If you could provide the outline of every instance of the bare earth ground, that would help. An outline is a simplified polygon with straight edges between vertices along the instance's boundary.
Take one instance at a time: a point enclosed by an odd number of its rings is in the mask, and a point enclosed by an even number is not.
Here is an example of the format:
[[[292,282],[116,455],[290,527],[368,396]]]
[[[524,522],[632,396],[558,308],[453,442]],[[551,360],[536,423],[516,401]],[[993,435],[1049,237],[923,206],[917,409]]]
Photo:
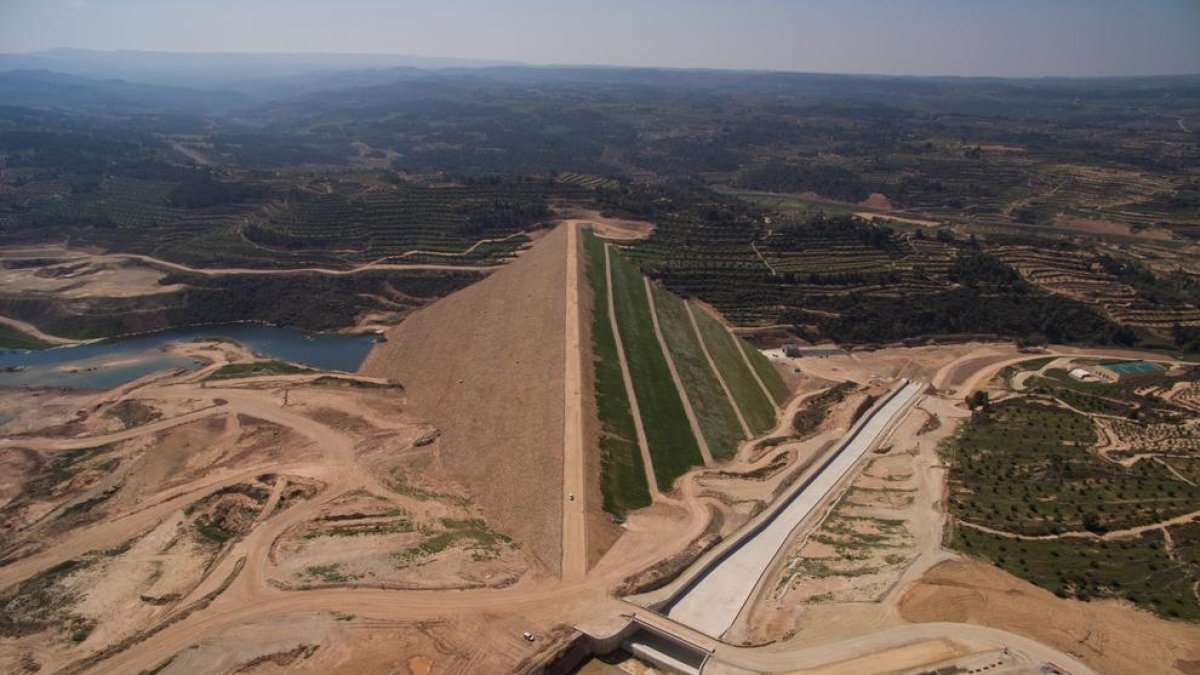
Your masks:
[[[582,578],[560,579],[565,382],[567,228],[559,228],[483,282],[411,315],[372,354],[365,370],[382,376],[323,381],[315,374],[202,382],[216,367],[250,355],[220,343],[180,345],[179,352],[212,362],[194,374],[154,374],[108,392],[0,392],[0,559],[0,612],[22,628],[0,633],[0,672],[188,673],[372,672],[509,672],[521,669],[578,623],[618,620],[637,608],[612,596],[648,580],[663,562],[693,555],[696,543],[730,535],[835,442],[868,392],[878,393],[897,376],[939,382],[954,395],[928,397],[873,458],[831,520],[796,535],[794,554],[817,561],[841,545],[867,555],[856,564],[880,569],[846,580],[791,578],[789,589],[743,617],[745,636],[775,643],[753,649],[719,649],[711,672],[883,672],[903,668],[987,668],[987,672],[1030,672],[1036,662],[1069,658],[1047,647],[972,624],[982,623],[1032,637],[1112,672],[1149,672],[1177,667],[1166,658],[1195,660],[1196,633],[1113,603],[1070,603],[1053,598],[1028,613],[1007,609],[1027,587],[991,568],[960,562],[936,566],[948,557],[940,548],[942,476],[934,450],[962,415],[961,394],[1019,356],[1011,347],[982,344],[891,350],[798,361],[797,391],[771,436],[782,437],[805,399],[844,379],[865,385],[835,408],[816,433],[767,448],[748,441],[731,462],[684,475],[676,490],[614,528],[600,510],[594,445],[585,445],[588,570]],[[1055,611],[1067,622],[1109,611],[1100,655],[1037,632],[1030,616]],[[582,371],[585,440],[595,431],[588,369]],[[947,576],[955,564],[978,569],[965,576]],[[901,520],[895,527],[852,517]],[[533,644],[520,639],[526,629],[539,636]],[[1119,632],[1117,614],[1133,628]]]
[[[59,250],[54,263],[35,267],[0,268],[0,283],[9,293],[42,294],[66,298],[103,297],[125,297],[173,292],[181,288],[177,285],[161,286],[157,283],[166,274],[134,260],[120,258],[96,257]],[[0,248],[0,261],[4,260],[7,251]],[[24,251],[18,248],[13,254],[24,255]]]
[[[338,585],[438,589],[508,587],[528,579],[531,561],[515,543],[495,532],[460,490],[424,470],[429,452],[416,445],[431,428],[406,414],[402,390],[354,385],[345,380],[320,384],[315,376],[262,377],[200,384],[200,380],[230,357],[247,356],[223,342],[181,345],[181,351],[213,362],[196,373],[165,377],[159,373],[107,393],[41,392],[35,397],[3,395],[3,404],[15,410],[0,449],[0,455],[19,472],[5,476],[2,547],[9,563],[0,567],[0,612],[22,627],[0,636],[0,671],[57,670],[109,648],[119,651],[153,637],[155,629],[204,607],[215,592],[225,608],[261,607],[262,589],[315,588]],[[479,628],[463,633],[470,621],[420,620],[364,622],[349,612],[332,612],[337,603],[314,599],[306,621],[289,611],[217,626],[213,643],[191,630],[156,643],[173,661],[168,672],[273,672],[271,668],[310,665],[316,673],[358,662],[369,668],[396,644],[378,635],[405,635],[415,647],[396,664],[507,670],[533,652],[515,627],[535,625],[505,613],[479,615]],[[62,410],[39,425],[26,409]],[[56,577],[39,574],[71,559],[75,567]],[[54,457],[71,457],[71,463],[46,477]],[[100,672],[139,672],[105,660]],[[50,487],[32,493],[25,487],[34,476]],[[485,650],[477,639],[504,630]],[[347,653],[341,642],[364,645],[362,653]],[[220,658],[204,650],[215,643]]]
[[[652,222],[607,217],[594,210],[576,209],[566,215],[568,219],[563,222],[589,227],[600,237],[605,239],[623,241],[633,241],[646,238],[653,232],[654,226]]]
[[[928,397],[885,446],[887,453],[869,458],[863,471],[821,521],[803,527],[770,573],[774,575],[749,613],[742,613],[729,638],[755,644],[821,645],[855,635],[902,627],[908,622],[949,622],[977,624],[1026,636],[1076,657],[1101,672],[1194,672],[1200,652],[1200,626],[1166,621],[1124,603],[1067,601],[994,568],[942,549],[944,474],[936,449],[966,414],[960,396],[989,382],[1006,365],[1042,355],[1019,353],[1008,345],[974,344],[914,349],[888,349],[840,357],[792,359],[807,375],[864,382],[905,373],[941,384],[947,394]],[[900,668],[906,659],[872,661],[888,652],[832,666],[830,672],[872,672]],[[942,657],[967,668],[966,654],[983,650],[982,644],[964,652],[943,644]],[[1051,354],[1117,355],[1110,351],[1052,347]],[[933,650],[922,663],[903,667],[933,666],[934,642],[914,642]],[[1032,673],[1032,666],[1013,663],[996,667]]]
[[[1064,599],[986,564],[972,561],[955,561],[939,565],[907,591],[898,603],[901,616],[908,621],[951,621],[1003,627],[1077,656],[1105,673],[1194,673],[1200,660],[1200,627],[1193,624],[1159,619],[1126,603],[1114,601],[1083,602]]]
[[[461,482],[470,494],[494,519],[497,528],[516,537],[549,572],[557,573],[561,563],[560,531],[563,505],[560,489],[546,489],[546,475],[562,476],[564,408],[563,388],[566,228],[559,228],[532,247],[517,264],[498,271],[487,279],[419,311],[388,332],[388,342],[372,351],[360,372],[403,381],[412,410],[442,431],[435,463],[448,477]]]

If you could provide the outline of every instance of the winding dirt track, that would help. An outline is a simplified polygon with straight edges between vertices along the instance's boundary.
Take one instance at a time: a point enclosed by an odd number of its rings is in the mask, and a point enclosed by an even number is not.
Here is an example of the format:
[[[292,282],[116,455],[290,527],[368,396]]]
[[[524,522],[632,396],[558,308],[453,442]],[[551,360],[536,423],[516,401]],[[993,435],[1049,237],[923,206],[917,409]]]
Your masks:
[[[562,579],[533,578],[502,589],[455,591],[412,591],[346,587],[304,591],[280,589],[272,585],[269,552],[274,542],[292,526],[316,517],[329,501],[350,490],[389,494],[355,454],[356,438],[304,415],[303,408],[281,406],[276,391],[244,388],[244,381],[216,382],[203,389],[186,378],[147,382],[144,392],[161,399],[209,403],[209,408],[114,434],[74,439],[25,439],[5,444],[54,449],[91,446],[154,432],[215,415],[241,414],[277,424],[310,441],[319,453],[319,460],[251,467],[205,477],[146,499],[132,512],[81,529],[39,553],[0,568],[0,587],[7,587],[56,564],[94,550],[113,547],[155,526],[162,518],[218,488],[245,480],[268,470],[319,480],[327,485],[319,495],[262,520],[215,565],[203,583],[178,605],[183,608],[234,575],[231,585],[208,606],[81,671],[100,673],[139,673],[190,647],[254,623],[310,612],[340,612],[379,621],[424,621],[485,613],[529,613],[571,623],[595,616],[628,614],[631,606],[612,598],[609,591],[630,576],[682,550],[705,531],[713,498],[706,496],[695,471],[684,476],[673,499],[658,493],[615,321],[611,292],[608,306],[648,476],[655,502],[678,511],[676,524],[646,545],[603,557],[590,571],[586,567],[586,533],[583,527],[583,445],[574,448],[570,438],[577,435],[569,413],[564,420],[563,498],[575,482],[579,512],[564,510],[562,538]],[[762,649],[717,645],[714,660],[737,667],[774,673],[835,663],[900,645],[930,640],[967,638],[1016,649],[1040,661],[1052,661],[1081,674],[1093,671],[1065,654],[1028,639],[990,628],[954,623],[926,623],[889,628],[841,642],[798,647],[786,641]],[[580,367],[577,234],[571,226],[567,251],[567,381],[563,389],[568,411],[578,407],[580,382],[569,374]],[[310,378],[281,376],[270,383],[302,382]],[[611,264],[606,250],[606,273],[611,287]],[[784,418],[773,433],[781,433],[787,422]]]
[[[932,380],[933,387],[950,395],[966,394],[975,390],[993,378],[1005,367],[1026,361],[1048,356],[1064,357],[1118,358],[1145,359],[1178,365],[1183,363],[1156,353],[1135,350],[1103,348],[1099,349],[1052,345],[1040,353],[1030,353],[1013,356],[1010,351],[1002,351],[992,347],[985,347],[971,352],[942,367]]]
[[[685,508],[688,523],[663,537],[659,545],[619,560],[609,557],[583,578],[521,584],[506,589],[444,592],[344,588],[302,591],[282,591],[269,584],[267,553],[273,541],[292,525],[315,516],[326,502],[347,489],[362,488],[375,493],[383,488],[354,460],[354,439],[278,404],[274,397],[263,392],[228,386],[197,390],[192,386],[171,384],[155,387],[155,396],[194,397],[198,394],[230,401],[225,407],[207,409],[204,414],[227,414],[234,411],[283,425],[315,442],[323,455],[321,463],[275,469],[326,480],[329,484],[322,497],[297,505],[262,522],[217,565],[204,584],[180,605],[185,606],[234,573],[243,558],[246,565],[227,590],[209,606],[85,670],[98,673],[136,673],[152,667],[188,647],[252,623],[305,612],[334,611],[388,621],[427,620],[488,612],[551,612],[565,616],[600,613],[619,614],[629,607],[609,597],[607,590],[632,573],[683,547],[703,530],[708,520],[706,502],[694,480],[683,480],[679,500],[667,500]],[[720,662],[767,671],[791,670],[802,664],[834,661],[890,646],[939,637],[962,636],[966,630],[997,643],[1025,648],[1022,639],[991,629],[950,624],[926,624],[899,628],[845,643],[790,649],[776,647],[768,651],[721,646],[715,658]],[[254,476],[261,468],[252,468],[222,477],[209,477],[131,515],[94,526],[61,545],[0,570],[0,585],[7,585],[90,550],[114,546],[155,525],[162,517],[217,487]],[[1052,653],[1058,663],[1070,663],[1068,658]],[[72,442],[94,443],[99,437]]]
[[[140,261],[151,266],[169,269],[175,271],[210,276],[233,275],[288,275],[302,273],[312,273],[336,276],[351,275],[369,271],[388,270],[393,271],[416,270],[471,271],[488,271],[498,269],[504,265],[481,266],[446,264],[399,264],[381,262],[398,256],[391,256],[346,269],[337,269],[314,267],[279,269],[241,268],[196,268],[140,254],[112,254],[95,257],[101,259],[131,259]]]

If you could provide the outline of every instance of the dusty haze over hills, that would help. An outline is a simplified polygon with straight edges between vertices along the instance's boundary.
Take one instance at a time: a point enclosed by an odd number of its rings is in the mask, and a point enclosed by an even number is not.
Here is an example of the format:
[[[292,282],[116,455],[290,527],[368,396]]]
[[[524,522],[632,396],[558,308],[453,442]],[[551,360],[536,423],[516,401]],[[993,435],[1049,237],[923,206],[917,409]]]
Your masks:
[[[814,0],[795,2],[764,0],[748,4],[723,0],[654,2],[499,2],[495,1],[383,3],[365,0],[331,3],[266,0],[193,3],[120,0],[115,2],[11,0],[0,7],[0,50],[18,53],[58,47],[203,52],[319,52],[422,55],[532,63],[765,69],[812,72],[1006,76],[1179,74],[1200,72],[1194,37],[1200,30],[1200,7],[1187,0],[1153,0],[1134,4],[1113,0],[1035,4],[933,0],[890,2]]]

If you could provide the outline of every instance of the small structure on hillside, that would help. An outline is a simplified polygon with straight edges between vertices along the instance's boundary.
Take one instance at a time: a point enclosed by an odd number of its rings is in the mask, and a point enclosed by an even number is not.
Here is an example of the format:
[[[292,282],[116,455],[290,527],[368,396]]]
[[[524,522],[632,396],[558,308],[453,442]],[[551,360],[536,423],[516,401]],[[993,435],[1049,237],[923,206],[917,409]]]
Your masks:
[[[828,345],[807,347],[795,344],[784,344],[783,349],[784,356],[791,358],[818,357],[822,358],[827,357],[845,355],[847,351],[835,345]]]
[[[1103,380],[1100,377],[1083,368],[1074,368],[1069,373],[1070,377],[1082,382],[1099,382]]]
[[[1155,376],[1164,373],[1166,368],[1159,364],[1142,360],[1121,362],[1086,367],[1085,370],[1105,381],[1112,383],[1122,383]]]

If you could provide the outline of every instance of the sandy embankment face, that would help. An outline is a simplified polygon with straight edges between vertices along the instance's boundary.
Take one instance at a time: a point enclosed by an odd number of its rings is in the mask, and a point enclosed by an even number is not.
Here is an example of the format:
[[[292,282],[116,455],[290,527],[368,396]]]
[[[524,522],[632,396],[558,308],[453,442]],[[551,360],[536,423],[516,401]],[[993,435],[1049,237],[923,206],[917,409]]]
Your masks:
[[[471,500],[481,506],[496,529],[514,536],[547,569],[557,574],[561,561],[564,401],[566,228],[561,227],[543,237],[522,257],[480,282],[416,312],[387,333],[388,341],[373,349],[360,372],[395,379],[403,384],[413,413],[440,429],[440,469],[467,488]]]

